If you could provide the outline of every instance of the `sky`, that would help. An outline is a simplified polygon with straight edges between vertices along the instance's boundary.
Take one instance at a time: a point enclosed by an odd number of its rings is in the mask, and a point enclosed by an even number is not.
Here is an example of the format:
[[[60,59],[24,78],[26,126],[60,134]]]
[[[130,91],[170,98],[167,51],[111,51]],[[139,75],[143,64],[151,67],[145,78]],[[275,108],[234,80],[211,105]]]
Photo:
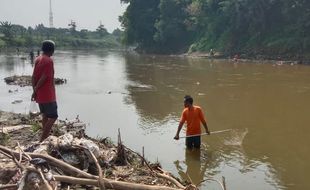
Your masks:
[[[100,20],[110,33],[117,28],[121,28],[118,18],[126,10],[126,5],[120,3],[120,0],[52,0],[53,18],[54,28],[67,28],[72,19],[77,23],[77,30],[84,29],[94,30],[100,25]],[[27,27],[29,26],[33,27],[41,23],[45,26],[49,26],[49,0],[0,0],[0,21],[8,21],[14,24],[18,24]]]

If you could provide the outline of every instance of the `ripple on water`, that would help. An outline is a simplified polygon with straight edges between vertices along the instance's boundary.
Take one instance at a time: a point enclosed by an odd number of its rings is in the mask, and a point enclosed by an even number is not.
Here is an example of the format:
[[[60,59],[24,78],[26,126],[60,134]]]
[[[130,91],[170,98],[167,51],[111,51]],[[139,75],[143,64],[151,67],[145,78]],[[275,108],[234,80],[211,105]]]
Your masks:
[[[227,136],[225,140],[224,139],[224,143],[225,145],[234,146],[241,146],[245,137],[248,132],[248,129],[246,128],[244,129],[237,129],[231,130],[230,134],[232,135]]]
[[[157,91],[157,88],[155,86],[151,85],[136,83],[130,83],[132,84],[128,84],[128,87],[134,90],[135,91]]]
[[[231,74],[231,76],[243,76],[243,74],[239,73],[234,73],[236,74]]]

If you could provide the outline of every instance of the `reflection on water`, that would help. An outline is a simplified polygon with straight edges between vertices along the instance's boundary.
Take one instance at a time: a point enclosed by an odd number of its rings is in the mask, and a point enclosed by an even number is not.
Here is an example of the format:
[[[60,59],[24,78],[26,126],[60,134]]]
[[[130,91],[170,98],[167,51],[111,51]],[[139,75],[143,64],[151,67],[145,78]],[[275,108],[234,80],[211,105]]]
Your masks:
[[[199,149],[195,149],[191,150],[187,149],[185,151],[185,159],[184,163],[186,166],[186,170],[182,167],[179,161],[180,160],[175,161],[174,163],[177,169],[179,174],[182,178],[183,180],[193,184],[197,185],[203,181],[204,179],[205,173],[207,169],[207,163],[208,163],[207,159],[203,158],[202,159],[201,152]]]
[[[207,145],[201,146],[205,148],[190,150],[186,149],[185,152],[184,160],[176,160],[174,164],[177,171],[182,180],[198,185],[203,189],[221,189],[220,185],[212,180],[221,180],[222,176],[225,176],[227,180],[226,185],[228,184],[230,189],[282,189],[286,189],[281,185],[282,183],[277,177],[277,173],[272,166],[268,162],[260,160],[256,160],[248,157],[245,151],[242,147],[236,147],[226,146],[223,144],[217,142],[217,144]],[[265,183],[261,183],[258,185],[253,185],[259,182],[265,181]],[[242,188],[240,184],[236,185],[236,182],[242,183]]]
[[[144,56],[127,54],[113,51],[57,51],[54,57],[56,77],[65,78],[69,81],[66,85],[57,86],[57,96],[60,118],[74,118],[78,113],[83,121],[89,123],[88,134],[94,137],[99,136],[108,136],[116,140],[118,127],[121,131],[122,138],[127,145],[139,152],[144,145],[146,156],[152,161],[159,160],[166,169],[183,178],[196,184],[207,178],[213,178],[220,179],[225,176],[228,189],[252,190],[279,189],[299,190],[310,189],[307,176],[310,176],[310,153],[308,149],[309,127],[310,119],[308,115],[310,104],[310,67],[302,65],[289,65],[275,66],[271,63],[265,62],[243,62],[235,63],[225,60],[213,60],[160,56]],[[204,111],[211,131],[218,131],[232,128],[232,132],[222,133],[202,137],[202,145],[201,151],[196,153],[185,151],[184,140],[174,141],[173,139],[183,107],[183,98],[186,93],[194,96],[194,103],[202,107]],[[30,103],[31,87],[24,87],[8,86],[3,81],[0,85],[0,110],[28,113]],[[32,74],[32,67],[28,62],[13,54],[1,55],[0,56],[0,77],[2,78],[15,74]],[[201,184],[201,189],[220,189],[216,183],[207,181]],[[24,101],[17,104],[10,104],[15,100]]]

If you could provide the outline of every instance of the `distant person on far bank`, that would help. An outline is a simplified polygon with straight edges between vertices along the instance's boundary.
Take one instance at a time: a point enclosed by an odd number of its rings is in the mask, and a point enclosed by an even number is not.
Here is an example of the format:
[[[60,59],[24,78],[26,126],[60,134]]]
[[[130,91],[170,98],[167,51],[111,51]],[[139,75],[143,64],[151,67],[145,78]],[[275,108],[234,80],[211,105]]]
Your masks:
[[[240,54],[238,53],[236,54],[235,54],[233,59],[235,62],[239,61],[240,57]]]
[[[283,65],[283,61],[281,57],[279,55],[277,59],[276,65]]]
[[[187,126],[186,132],[186,136],[190,136],[191,137],[186,137],[186,147],[189,149],[196,148],[200,148],[201,142],[201,123],[202,123],[204,127],[207,134],[210,135],[210,133],[205,119],[201,108],[198,106],[193,105],[193,99],[191,96],[187,95],[184,98],[184,108],[175,137],[174,136],[175,141],[179,139],[179,134],[185,122],[186,122]]]
[[[54,80],[54,64],[51,58],[54,52],[55,46],[55,42],[48,40],[42,42],[42,54],[36,58],[32,77],[32,81],[33,93],[31,98],[36,101],[39,105],[40,111],[42,115],[42,133],[40,141],[41,142],[48,137],[52,127],[58,117],[57,108],[55,87]]]
[[[20,51],[19,48],[16,48],[16,52],[18,56],[20,55]]]
[[[29,54],[29,57],[30,59],[32,65],[34,61],[34,53],[32,49]]]
[[[211,56],[209,57],[214,57],[215,54],[214,49],[210,49],[209,55]]]

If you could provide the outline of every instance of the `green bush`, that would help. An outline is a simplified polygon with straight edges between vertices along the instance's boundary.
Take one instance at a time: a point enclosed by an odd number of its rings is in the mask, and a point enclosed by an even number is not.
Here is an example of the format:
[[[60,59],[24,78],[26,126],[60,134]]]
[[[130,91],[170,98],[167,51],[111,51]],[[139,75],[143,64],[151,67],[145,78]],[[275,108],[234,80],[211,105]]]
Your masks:
[[[6,45],[5,40],[4,42],[1,38],[0,41],[0,48],[4,48]]]
[[[31,127],[31,131],[34,133],[36,133],[40,130],[41,130],[42,127],[41,126],[39,123],[33,123]]]
[[[6,144],[7,146],[7,142],[8,143],[10,139],[10,135],[7,133],[0,132],[0,144],[5,146]]]

